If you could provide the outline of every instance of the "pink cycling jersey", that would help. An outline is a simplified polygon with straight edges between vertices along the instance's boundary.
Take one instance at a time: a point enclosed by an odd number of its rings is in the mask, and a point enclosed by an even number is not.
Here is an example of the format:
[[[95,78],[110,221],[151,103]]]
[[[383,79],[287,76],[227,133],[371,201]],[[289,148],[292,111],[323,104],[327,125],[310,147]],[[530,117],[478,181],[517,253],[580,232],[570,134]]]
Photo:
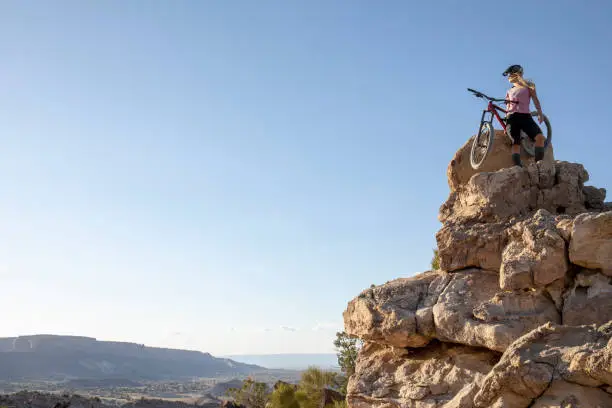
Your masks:
[[[530,113],[530,92],[529,88],[515,86],[507,91],[506,96],[506,100],[514,101],[511,103],[507,103],[506,108],[508,114],[517,112],[520,113]]]

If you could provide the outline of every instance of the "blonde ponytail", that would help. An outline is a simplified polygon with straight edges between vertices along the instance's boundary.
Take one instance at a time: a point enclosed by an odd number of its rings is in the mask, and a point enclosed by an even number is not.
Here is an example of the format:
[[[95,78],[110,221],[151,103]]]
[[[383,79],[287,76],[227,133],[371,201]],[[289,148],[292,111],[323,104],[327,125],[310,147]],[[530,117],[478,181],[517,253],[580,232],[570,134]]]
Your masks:
[[[534,91],[536,87],[534,82],[532,80],[526,79],[525,79],[521,76],[518,77],[518,82],[523,86],[528,88]]]
[[[536,87],[534,82],[531,80],[523,78],[522,74],[518,73],[517,73],[509,75],[511,78],[515,78],[517,83],[522,86],[534,91]]]

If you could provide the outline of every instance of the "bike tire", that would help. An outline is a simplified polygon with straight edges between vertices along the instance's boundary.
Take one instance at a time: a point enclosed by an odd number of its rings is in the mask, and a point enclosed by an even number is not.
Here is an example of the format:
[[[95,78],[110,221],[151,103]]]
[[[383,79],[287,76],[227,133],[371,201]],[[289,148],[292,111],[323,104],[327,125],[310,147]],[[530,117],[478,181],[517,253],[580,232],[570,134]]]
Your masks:
[[[533,157],[535,154],[535,142],[530,139],[524,132],[521,132],[521,145],[523,149],[528,155]],[[545,129],[542,129],[543,135],[546,137],[544,147],[548,147],[552,139],[552,128],[549,120],[547,116],[543,114],[543,121],[545,125]],[[537,111],[531,112],[532,117],[537,118],[538,115]]]
[[[491,122],[483,122],[480,126],[478,134],[474,136],[470,153],[470,161],[472,168],[476,170],[481,166],[492,148],[495,135],[495,131]]]

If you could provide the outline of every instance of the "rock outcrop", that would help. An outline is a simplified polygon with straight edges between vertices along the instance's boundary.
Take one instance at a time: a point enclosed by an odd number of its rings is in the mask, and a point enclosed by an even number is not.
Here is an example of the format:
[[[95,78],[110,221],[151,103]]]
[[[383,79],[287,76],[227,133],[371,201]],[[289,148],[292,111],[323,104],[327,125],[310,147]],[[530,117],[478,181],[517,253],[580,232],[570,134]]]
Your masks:
[[[443,224],[436,235],[440,268],[366,289],[349,303],[343,315],[347,334],[365,340],[357,361],[356,372],[349,380],[347,402],[352,408],[441,408],[612,407],[612,212],[605,200],[606,189],[584,186],[590,176],[581,164],[554,160],[551,149],[540,163],[527,162],[522,168],[511,165],[495,147],[489,163],[478,173],[469,170],[469,142],[455,154],[447,172],[450,191],[448,199],[440,208],[439,219]],[[497,135],[496,144],[501,147],[504,141]]]
[[[569,251],[569,257],[572,263],[591,269],[599,269],[608,276],[612,276],[612,211],[608,211],[600,214],[581,214],[574,220],[571,230],[571,237]]]
[[[357,372],[351,381],[351,392],[348,397],[349,406],[364,408],[374,408],[393,407],[396,401],[409,400],[418,401],[424,406],[437,406],[440,402],[448,401],[462,389],[466,382],[482,381],[500,358],[497,353],[484,349],[478,349],[436,341],[423,348],[411,349],[387,347],[374,343],[367,343],[361,351],[357,366]]]
[[[510,140],[502,130],[496,130],[492,147],[485,160],[482,164],[479,169],[475,170],[471,167],[470,160],[470,153],[473,141],[473,137],[468,140],[456,153],[450,162],[447,168],[447,176],[450,189],[454,191],[467,183],[474,174],[481,172],[492,172],[513,166],[510,152],[511,144]],[[547,150],[544,159],[545,163],[554,161],[554,150],[552,145]],[[524,164],[533,164],[534,158],[522,152],[521,159]],[[598,194],[594,190],[593,194]]]

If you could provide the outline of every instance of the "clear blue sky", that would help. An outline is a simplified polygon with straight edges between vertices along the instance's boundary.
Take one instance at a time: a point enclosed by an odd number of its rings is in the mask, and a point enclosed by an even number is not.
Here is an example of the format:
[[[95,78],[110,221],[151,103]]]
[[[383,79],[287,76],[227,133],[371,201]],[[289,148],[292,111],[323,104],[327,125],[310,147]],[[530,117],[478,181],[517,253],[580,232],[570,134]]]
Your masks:
[[[465,90],[469,86],[502,97],[509,85],[501,73],[509,64],[520,63],[537,85],[543,109],[553,122],[556,158],[583,163],[591,175],[590,184],[611,189],[612,45],[612,3],[605,1],[516,1],[509,3],[442,1],[67,1],[0,1],[0,306],[4,314],[0,336],[37,333],[73,334],[203,350],[214,354],[245,353],[333,352],[332,342],[347,302],[368,286],[427,270],[438,230],[437,211],[448,195],[446,168],[453,154],[476,130],[483,105]]]

